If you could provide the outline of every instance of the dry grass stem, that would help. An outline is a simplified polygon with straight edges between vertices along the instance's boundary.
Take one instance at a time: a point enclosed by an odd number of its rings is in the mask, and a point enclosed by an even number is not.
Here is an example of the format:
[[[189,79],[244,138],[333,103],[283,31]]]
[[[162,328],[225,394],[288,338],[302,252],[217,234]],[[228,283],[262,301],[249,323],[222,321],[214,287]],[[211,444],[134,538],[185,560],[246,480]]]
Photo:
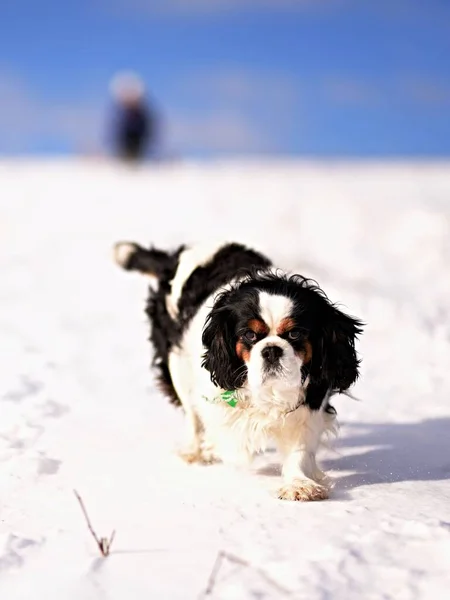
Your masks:
[[[88,515],[86,508],[82,499],[78,492],[74,489],[74,493],[80,505],[84,515],[88,528],[96,542],[97,545],[102,556],[107,557],[110,553],[111,546],[113,542],[115,535],[115,531],[113,531],[109,539],[104,537],[99,538],[95,532]]]

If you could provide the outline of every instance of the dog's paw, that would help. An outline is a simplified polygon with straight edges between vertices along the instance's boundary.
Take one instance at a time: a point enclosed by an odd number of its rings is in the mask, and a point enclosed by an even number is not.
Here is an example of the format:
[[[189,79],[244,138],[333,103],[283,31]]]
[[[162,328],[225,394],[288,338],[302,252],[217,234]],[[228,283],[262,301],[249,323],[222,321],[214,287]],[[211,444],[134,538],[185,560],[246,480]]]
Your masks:
[[[185,462],[189,464],[194,464],[209,465],[213,464],[218,461],[215,456],[209,451],[205,449],[200,448],[195,450],[189,449],[181,451],[179,453],[180,458]]]
[[[311,480],[305,479],[303,480],[296,480],[289,484],[284,485],[278,492],[278,498],[280,499],[292,501],[311,501],[324,500],[329,497],[329,489],[325,485],[319,484]]]
[[[137,252],[138,248],[137,245],[131,242],[117,242],[113,247],[113,257],[115,262],[120,266],[125,269],[129,268],[130,261],[133,255]]]

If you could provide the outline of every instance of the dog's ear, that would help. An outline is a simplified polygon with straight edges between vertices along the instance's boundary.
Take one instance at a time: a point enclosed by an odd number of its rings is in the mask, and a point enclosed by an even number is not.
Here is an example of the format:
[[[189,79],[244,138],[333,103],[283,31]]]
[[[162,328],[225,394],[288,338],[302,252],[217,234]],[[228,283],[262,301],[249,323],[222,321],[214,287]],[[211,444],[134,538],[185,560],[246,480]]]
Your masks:
[[[320,329],[313,353],[311,369],[311,378],[313,382],[331,391],[344,392],[356,381],[359,375],[359,361],[355,348],[356,337],[362,332],[363,322],[347,315],[329,303],[322,316]]]
[[[233,314],[226,302],[226,298],[224,295],[216,304],[209,314],[203,331],[202,340],[205,351],[203,358],[202,366],[210,372],[211,380],[215,385],[225,390],[233,390],[241,387],[246,374],[245,363],[237,356]]]

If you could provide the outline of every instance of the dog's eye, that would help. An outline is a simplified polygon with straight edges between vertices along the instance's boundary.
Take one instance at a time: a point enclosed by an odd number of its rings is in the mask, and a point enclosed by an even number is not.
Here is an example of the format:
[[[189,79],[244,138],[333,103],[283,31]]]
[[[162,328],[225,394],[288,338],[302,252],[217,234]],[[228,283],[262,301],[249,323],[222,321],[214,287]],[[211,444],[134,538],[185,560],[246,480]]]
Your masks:
[[[299,339],[301,335],[301,333],[300,329],[296,328],[294,328],[288,332],[288,339],[292,340],[294,341]]]
[[[252,330],[248,330],[244,335],[244,339],[248,342],[255,342],[257,338],[257,334],[253,331]]]

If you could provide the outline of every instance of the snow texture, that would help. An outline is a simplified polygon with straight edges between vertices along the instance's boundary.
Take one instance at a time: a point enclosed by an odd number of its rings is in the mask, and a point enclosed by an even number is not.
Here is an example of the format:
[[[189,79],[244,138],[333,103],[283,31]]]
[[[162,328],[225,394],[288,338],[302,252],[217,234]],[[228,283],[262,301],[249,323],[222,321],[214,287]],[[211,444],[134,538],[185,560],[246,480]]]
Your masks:
[[[131,169],[113,164],[57,161],[0,163],[0,335],[0,598],[7,600],[86,600],[195,599],[201,597],[218,552],[231,553],[249,566],[225,559],[210,597],[218,600],[292,598],[311,600],[434,599],[447,597],[450,584],[450,169],[448,163],[218,162],[204,165],[189,163]],[[252,244],[271,255],[283,268],[316,278],[333,301],[369,324],[358,346],[363,359],[362,376],[354,391],[360,402],[342,396],[335,400],[341,424],[340,439],[322,452],[322,463],[337,482],[330,501],[309,504],[282,502],[276,498],[278,466],[276,452],[257,459],[251,474],[222,466],[185,466],[175,454],[182,434],[182,415],[156,391],[149,368],[148,328],[143,311],[147,282],[137,274],[123,272],[112,263],[112,244],[121,238],[173,247],[181,242],[229,239]],[[99,537],[117,530],[110,557],[102,559],[89,533],[72,488],[81,493]]]

